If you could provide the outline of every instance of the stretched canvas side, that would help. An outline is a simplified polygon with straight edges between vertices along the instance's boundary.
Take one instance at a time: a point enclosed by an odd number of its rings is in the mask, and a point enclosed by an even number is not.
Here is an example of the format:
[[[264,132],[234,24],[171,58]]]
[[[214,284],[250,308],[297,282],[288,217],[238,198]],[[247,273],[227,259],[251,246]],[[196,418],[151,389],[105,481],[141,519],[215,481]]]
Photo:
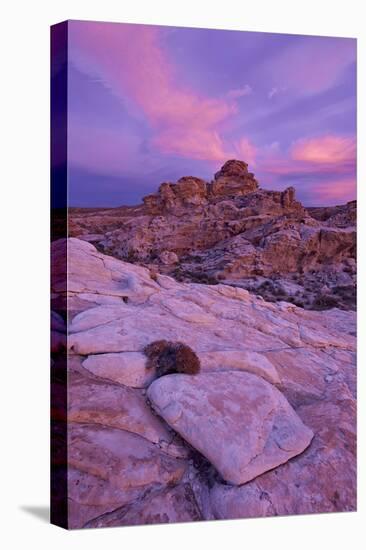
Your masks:
[[[51,523],[67,529],[68,525],[67,456],[67,355],[66,349],[67,331],[67,228],[68,223],[67,180],[67,131],[68,41],[68,22],[63,22],[51,27],[51,243],[58,242],[58,247],[51,246],[51,406]]]

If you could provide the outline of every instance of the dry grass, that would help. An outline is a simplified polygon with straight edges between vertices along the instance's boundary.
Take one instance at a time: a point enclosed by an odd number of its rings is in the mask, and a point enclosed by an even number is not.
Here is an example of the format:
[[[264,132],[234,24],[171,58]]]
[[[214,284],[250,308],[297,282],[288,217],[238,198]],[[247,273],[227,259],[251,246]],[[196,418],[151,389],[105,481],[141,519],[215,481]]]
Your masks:
[[[144,348],[144,354],[148,357],[147,368],[155,368],[158,377],[169,374],[176,373],[188,374],[192,375],[197,374],[200,370],[200,362],[198,357],[194,351],[188,346],[180,342],[173,342],[165,340],[158,340],[151,343]]]

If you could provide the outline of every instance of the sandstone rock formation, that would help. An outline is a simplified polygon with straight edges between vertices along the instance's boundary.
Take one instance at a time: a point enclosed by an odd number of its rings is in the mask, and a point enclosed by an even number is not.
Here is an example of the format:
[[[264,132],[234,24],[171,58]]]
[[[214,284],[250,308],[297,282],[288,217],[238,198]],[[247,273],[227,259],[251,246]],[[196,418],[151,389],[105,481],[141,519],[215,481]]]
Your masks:
[[[223,283],[242,287],[271,301],[289,301],[307,309],[328,309],[332,307],[354,310],[356,299],[356,206],[354,201],[342,206],[326,208],[305,208],[296,200],[294,187],[290,187],[281,192],[261,189],[246,163],[238,160],[228,160],[210,182],[191,176],[180,178],[177,183],[163,182],[157,192],[144,198],[141,206],[109,209],[70,209],[70,235],[95,243],[99,250],[111,256],[148,267],[152,270],[170,275],[182,282],[199,282],[207,284]]]
[[[87,241],[71,238],[67,240],[69,258],[66,288],[62,281],[65,274],[62,255],[66,241],[53,242],[54,273],[52,293],[53,325],[56,332],[68,336],[68,405],[69,437],[68,470],[69,526],[77,528],[86,527],[354,510],[356,506],[355,313],[334,308],[326,311],[305,310],[285,301],[270,303],[242,288],[223,284],[210,285],[180,282],[166,275],[102,254]],[[200,358],[202,373],[193,376],[173,374],[154,380],[155,374],[145,367],[143,350],[147,344],[160,339],[185,342]],[[56,397],[63,387],[62,355],[57,347],[53,357],[53,416],[57,435],[57,423],[66,420],[62,400]],[[57,459],[60,468],[64,467],[62,452]]]

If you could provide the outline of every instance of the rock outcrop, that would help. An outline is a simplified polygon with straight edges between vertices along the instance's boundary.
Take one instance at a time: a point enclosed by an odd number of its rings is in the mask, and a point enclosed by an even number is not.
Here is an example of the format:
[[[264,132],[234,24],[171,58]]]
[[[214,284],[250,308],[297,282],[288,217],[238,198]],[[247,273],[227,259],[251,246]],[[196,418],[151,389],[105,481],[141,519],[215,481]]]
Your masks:
[[[343,228],[356,225],[357,209],[356,199],[345,204],[332,207],[310,207],[306,209],[312,217],[316,219],[327,223],[327,225]]]
[[[141,206],[110,209],[70,209],[70,235],[95,243],[100,251],[120,259],[146,266],[153,270],[170,275],[182,282],[222,283],[239,286],[272,301],[287,300],[307,309],[328,309],[335,306],[345,309],[355,309],[356,287],[356,206],[354,201],[342,206],[326,208],[305,208],[296,199],[294,187],[290,187],[281,192],[261,189],[246,163],[238,160],[228,160],[210,182],[191,176],[180,178],[177,183],[163,182],[157,192],[144,198]]]
[[[68,345],[68,398],[69,444],[68,461],[69,526],[74,528],[102,526],[354,510],[356,506],[355,313],[334,308],[327,311],[309,311],[284,301],[270,303],[244,289],[224,284],[210,285],[180,282],[166,275],[102,254],[90,243],[70,237],[67,242],[69,258],[67,274],[64,270],[65,240],[53,242],[53,277],[52,300],[54,330],[64,336],[63,346]],[[147,369],[143,352],[147,344],[160,339],[185,342],[199,356],[202,371],[197,375],[170,374],[157,379],[153,368]],[[55,434],[65,415],[58,392],[62,393],[63,365],[60,351],[57,347],[53,357],[53,412]],[[64,466],[62,452],[57,460],[60,468]],[[67,289],[62,281],[66,274]]]
[[[248,166],[245,162],[236,160],[228,160],[215,175],[210,190],[213,196],[241,196],[256,191],[258,187],[258,182],[254,179],[254,174],[248,172]]]

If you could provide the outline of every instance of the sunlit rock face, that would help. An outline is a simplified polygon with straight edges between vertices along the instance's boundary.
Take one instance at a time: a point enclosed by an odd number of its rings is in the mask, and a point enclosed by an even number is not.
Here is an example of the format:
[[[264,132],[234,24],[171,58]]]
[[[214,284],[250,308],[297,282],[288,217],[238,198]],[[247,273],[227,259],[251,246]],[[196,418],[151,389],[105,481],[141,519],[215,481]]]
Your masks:
[[[66,286],[61,284],[62,274],[56,272],[64,267],[61,256],[66,241],[53,242],[55,276],[52,290],[53,330],[64,337],[57,344],[52,366],[55,375],[53,416],[58,422],[65,418],[62,400],[62,363],[58,349],[68,347],[68,461],[69,526],[74,528],[104,526],[343,511],[356,509],[356,423],[355,312],[334,308],[323,311],[307,310],[285,301],[269,302],[245,289],[227,284],[200,284],[179,281],[156,271],[100,253],[91,243],[71,237],[67,242],[69,257]],[[183,342],[197,354],[201,365],[199,374],[171,374],[158,378],[153,368],[147,368],[144,350],[149,343],[162,339]]]
[[[245,162],[237,160],[228,160],[215,175],[211,188],[211,192],[213,196],[232,196],[230,195],[238,196],[245,195],[254,191],[258,188],[258,183],[254,177],[254,174],[248,172],[248,166]]]

